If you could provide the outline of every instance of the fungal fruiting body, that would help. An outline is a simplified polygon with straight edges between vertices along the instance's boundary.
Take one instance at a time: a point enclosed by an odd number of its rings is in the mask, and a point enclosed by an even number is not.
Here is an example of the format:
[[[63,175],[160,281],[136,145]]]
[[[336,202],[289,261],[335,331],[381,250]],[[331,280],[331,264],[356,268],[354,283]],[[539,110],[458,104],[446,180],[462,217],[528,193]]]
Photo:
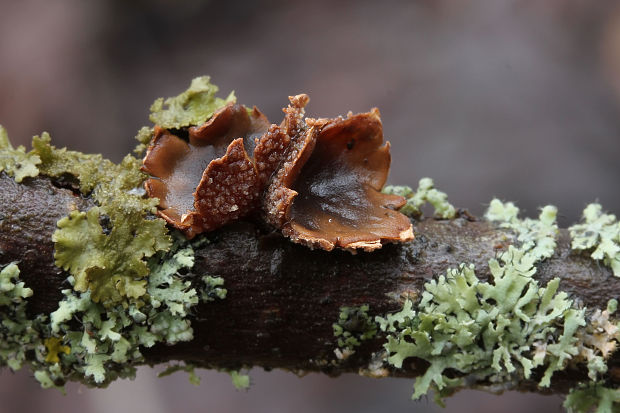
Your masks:
[[[159,214],[168,222],[181,230],[190,238],[198,233],[215,229],[243,216],[256,207],[260,193],[256,164],[245,149],[244,141],[256,139],[267,131],[270,125],[265,116],[256,109],[249,112],[243,105],[229,104],[215,113],[207,122],[200,126],[191,127],[187,130],[188,140],[182,139],[165,129],[155,126],[154,136],[143,162],[143,170],[154,176],[146,181],[145,186],[149,196],[160,198]]]
[[[307,119],[308,128],[293,145],[282,165],[267,189],[266,195],[268,220],[281,228],[283,233],[295,242],[328,250],[338,247],[351,250],[362,249],[369,251],[380,248],[383,242],[406,241],[413,239],[411,222],[402,214],[394,210],[404,205],[405,199],[399,196],[382,194],[381,190],[387,178],[390,162],[389,143],[383,143],[382,126],[377,109],[370,112],[331,120]]]
[[[332,119],[304,119],[304,108],[309,99],[306,94],[290,97],[290,105],[284,109],[285,117],[280,125],[271,124],[256,108],[249,110],[242,105],[230,103],[216,112],[204,124],[178,130],[169,130],[157,126],[143,162],[143,170],[152,176],[145,184],[148,196],[160,198],[159,214],[170,224],[181,230],[190,238],[199,233],[212,230],[257,211],[263,219],[279,229],[294,242],[327,250],[337,247],[353,251],[360,249],[370,251],[380,248],[385,242],[403,242],[413,239],[412,225],[407,217],[395,210],[405,203],[404,197],[380,193],[388,175],[390,162],[389,143],[383,141],[383,132],[378,110]]]

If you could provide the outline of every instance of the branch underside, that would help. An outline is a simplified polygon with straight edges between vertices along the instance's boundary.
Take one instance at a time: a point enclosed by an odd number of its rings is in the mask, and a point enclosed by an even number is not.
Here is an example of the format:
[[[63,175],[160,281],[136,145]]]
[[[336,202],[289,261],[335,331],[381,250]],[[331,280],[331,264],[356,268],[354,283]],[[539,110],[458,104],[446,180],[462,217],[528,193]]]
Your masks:
[[[226,299],[196,306],[192,322],[195,340],[171,346],[160,345],[144,350],[146,362],[152,364],[183,359],[199,366],[235,369],[245,366],[261,366],[267,369],[282,368],[297,371],[321,371],[331,375],[367,369],[374,353],[381,351],[384,340],[380,338],[364,341],[352,356],[338,361],[333,352],[337,347],[332,326],[343,306],[369,305],[369,314],[373,316],[399,310],[404,298],[414,299],[420,296],[425,282],[463,263],[474,263],[478,278],[489,279],[488,261],[513,243],[513,236],[485,222],[473,221],[463,214],[457,219],[414,221],[415,240],[401,245],[386,245],[378,251],[353,255],[348,252],[313,250],[292,243],[259,222],[240,222],[205,235],[210,240],[195,251],[196,261],[190,275],[197,280],[206,275],[223,277],[228,292]],[[55,310],[62,297],[61,290],[68,288],[67,273],[54,265],[52,234],[58,220],[74,209],[85,210],[94,205],[91,201],[44,178],[25,179],[20,185],[2,172],[0,178],[0,266],[18,260],[23,282],[34,291],[28,307],[30,314],[49,313]],[[571,249],[568,232],[561,229],[555,255],[539,264],[535,277],[542,286],[555,277],[561,278],[560,288],[569,293],[575,302],[589,308],[604,308],[620,289],[620,278],[614,277],[608,268]],[[554,375],[550,391],[564,392],[587,378],[585,370],[565,370]],[[416,376],[424,372],[428,363],[412,358],[391,375]],[[610,380],[620,383],[620,357],[617,352],[608,363]],[[539,391],[536,378],[516,384],[517,389]]]

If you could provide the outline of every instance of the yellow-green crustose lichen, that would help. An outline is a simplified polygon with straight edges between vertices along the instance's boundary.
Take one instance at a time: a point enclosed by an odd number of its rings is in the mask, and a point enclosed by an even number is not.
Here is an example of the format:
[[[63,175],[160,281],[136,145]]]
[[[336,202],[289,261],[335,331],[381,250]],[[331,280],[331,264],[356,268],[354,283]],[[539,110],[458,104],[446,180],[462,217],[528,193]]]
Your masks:
[[[393,194],[402,196],[406,198],[408,202],[398,211],[404,214],[410,216],[418,217],[422,216],[422,206],[427,203],[431,204],[435,211],[434,215],[439,218],[446,219],[450,219],[456,217],[456,210],[447,200],[447,195],[434,187],[434,181],[430,178],[422,178],[419,182],[417,190],[414,192],[409,186],[385,186],[382,191],[387,194]]]
[[[614,275],[620,278],[620,222],[616,219],[615,215],[603,213],[601,205],[596,203],[588,205],[583,212],[583,222],[572,226],[569,229],[572,241],[571,247],[576,250],[585,251],[592,251],[590,255],[592,259],[601,260],[612,269]]]

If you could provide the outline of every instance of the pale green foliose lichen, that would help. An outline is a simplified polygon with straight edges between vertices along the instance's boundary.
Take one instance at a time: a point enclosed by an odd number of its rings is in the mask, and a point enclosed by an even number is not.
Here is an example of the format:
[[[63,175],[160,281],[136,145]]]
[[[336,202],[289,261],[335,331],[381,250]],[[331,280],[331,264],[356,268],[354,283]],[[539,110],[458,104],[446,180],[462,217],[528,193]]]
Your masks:
[[[233,386],[238,390],[247,390],[250,386],[250,378],[248,374],[243,374],[238,370],[231,370],[227,372],[230,374]]]
[[[511,246],[507,252],[488,263],[494,282],[482,282],[475,274],[473,266],[462,265],[457,269],[448,270],[447,274],[427,283],[420,303],[416,309],[409,303],[405,303],[402,311],[384,318],[376,318],[382,330],[389,334],[385,349],[389,352],[388,362],[399,369],[408,357],[422,358],[431,364],[424,375],[416,380],[413,398],[419,398],[433,386],[441,396],[462,385],[462,379],[448,377],[443,373],[448,369],[489,382],[503,382],[531,378],[533,368],[543,366],[543,375],[539,382],[542,387],[549,386],[553,373],[564,368],[568,362],[578,352],[576,330],[585,324],[584,310],[572,309],[572,302],[564,292],[558,292],[559,278],[552,279],[546,287],[540,287],[532,276],[536,270],[534,266],[535,257]]]
[[[332,325],[334,337],[336,337],[338,346],[342,349],[348,350],[350,356],[356,347],[360,346],[363,341],[371,339],[375,337],[377,332],[377,325],[368,314],[369,306],[366,304],[358,307],[341,307],[338,321]]]
[[[39,156],[31,152],[26,153],[23,145],[14,149],[10,142],[6,131],[4,127],[0,124],[0,172],[5,171],[9,176],[13,176],[16,182],[20,183],[26,177],[36,177],[39,172],[38,166],[41,162]]]
[[[16,263],[11,263],[0,270],[0,366],[8,366],[14,371],[20,369],[25,359],[26,353],[37,341],[37,336],[33,328],[33,321],[28,319],[26,312],[26,299],[32,295],[33,291],[25,286],[19,279],[20,272]]]
[[[183,268],[190,269],[194,263],[193,248],[177,235],[169,252],[158,254],[148,260],[151,275],[146,286],[146,295],[142,303],[118,304],[113,307],[107,307],[91,300],[91,291],[78,293],[73,289],[63,290],[65,297],[59,304],[58,309],[50,314],[50,330],[57,343],[70,348],[70,353],[56,351],[52,366],[58,365],[55,382],[63,382],[67,379],[77,379],[93,385],[102,386],[119,377],[133,377],[136,369],[132,366],[144,360],[140,349],[151,347],[157,343],[173,344],[193,339],[193,331],[188,317],[191,310],[198,302],[197,292],[179,272]],[[43,369],[44,373],[38,373],[44,385],[53,372]]]
[[[541,260],[552,256],[556,247],[556,238],[558,231],[556,220],[557,212],[557,208],[550,205],[543,207],[537,220],[529,218],[521,219],[518,217],[519,209],[511,202],[504,203],[497,199],[493,199],[490,204],[488,209],[485,214],[487,220],[497,224],[502,228],[511,229],[517,236],[517,241],[521,250],[531,255],[537,260]]]
[[[224,299],[227,294],[227,290],[224,288],[222,288],[224,284],[224,280],[222,277],[204,276],[200,279],[203,283],[203,287],[201,290],[201,299],[205,302],[215,301],[217,299]]]
[[[169,366],[162,372],[158,374],[159,378],[169,376],[177,372],[182,371],[188,373],[188,381],[195,386],[199,386],[201,381],[199,376],[195,372],[196,366],[190,363],[184,362],[183,364],[179,363],[177,364],[173,364]]]
[[[586,413],[590,412],[603,413],[616,413],[620,411],[620,389],[608,388],[601,382],[595,382],[582,385],[571,390],[564,402],[564,406],[569,413]]]
[[[572,241],[571,245],[572,249],[583,251],[591,251],[590,258],[597,260],[601,260],[612,269],[614,275],[620,278],[620,222],[616,219],[615,215],[603,213],[601,205],[596,203],[588,205],[583,212],[583,223],[574,225],[569,228]]]
[[[207,75],[193,79],[190,86],[186,91],[175,97],[170,97],[166,99],[158,98],[152,105],[150,119],[153,123],[164,128],[180,128],[203,123],[212,116],[215,111],[229,103],[237,101],[233,92],[230,93],[227,98],[223,99],[215,96],[218,90],[218,87],[210,83],[210,79]]]
[[[388,194],[393,194],[405,197],[408,201],[399,211],[405,215],[418,217],[422,215],[422,206],[429,202],[435,209],[434,215],[439,218],[446,219],[453,219],[456,215],[456,210],[447,200],[447,195],[434,187],[434,181],[430,178],[422,178],[419,182],[417,190],[414,192],[409,186],[387,186],[383,188],[382,192]]]

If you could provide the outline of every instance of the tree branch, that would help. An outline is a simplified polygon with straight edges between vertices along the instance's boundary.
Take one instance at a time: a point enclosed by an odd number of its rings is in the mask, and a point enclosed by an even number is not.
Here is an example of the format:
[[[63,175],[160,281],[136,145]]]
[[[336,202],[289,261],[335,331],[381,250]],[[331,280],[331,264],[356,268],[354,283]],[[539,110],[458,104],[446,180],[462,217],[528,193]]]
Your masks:
[[[399,310],[404,297],[414,298],[420,296],[426,281],[462,263],[473,263],[481,280],[489,277],[488,261],[513,242],[513,235],[463,214],[452,220],[427,219],[414,223],[415,240],[403,245],[386,245],[379,251],[354,255],[347,252],[314,250],[292,243],[258,222],[241,222],[207,235],[209,241],[196,251],[196,261],[191,274],[195,279],[208,275],[224,277],[228,294],[226,299],[199,305],[193,317],[194,340],[172,346],[159,345],[144,351],[146,363],[153,364],[174,360],[183,360],[205,367],[237,369],[243,366],[261,366],[267,369],[282,368],[297,371],[321,371],[331,375],[367,369],[374,353],[382,351],[382,338],[364,341],[355,354],[345,360],[338,361],[333,353],[336,346],[332,325],[337,320],[341,307],[368,304],[372,316]],[[93,205],[90,200],[43,177],[28,179],[19,184],[2,172],[0,176],[0,265],[18,261],[24,283],[35,291],[27,309],[31,314],[49,313],[57,308],[68,274],[54,265],[52,234],[56,229],[56,222],[74,209],[84,210]],[[561,230],[555,254],[538,266],[535,277],[542,286],[554,277],[561,277],[561,289],[569,293],[575,301],[589,308],[604,308],[608,300],[616,297],[620,287],[620,278],[614,277],[609,269],[571,250],[567,230]],[[567,370],[554,375],[551,388],[544,391],[565,392],[587,378],[584,370]],[[424,372],[427,362],[414,359],[399,370],[390,370],[389,375],[416,376]],[[616,385],[620,382],[620,358],[617,352],[608,363],[610,380]],[[540,391],[534,379],[517,384],[520,390]]]

